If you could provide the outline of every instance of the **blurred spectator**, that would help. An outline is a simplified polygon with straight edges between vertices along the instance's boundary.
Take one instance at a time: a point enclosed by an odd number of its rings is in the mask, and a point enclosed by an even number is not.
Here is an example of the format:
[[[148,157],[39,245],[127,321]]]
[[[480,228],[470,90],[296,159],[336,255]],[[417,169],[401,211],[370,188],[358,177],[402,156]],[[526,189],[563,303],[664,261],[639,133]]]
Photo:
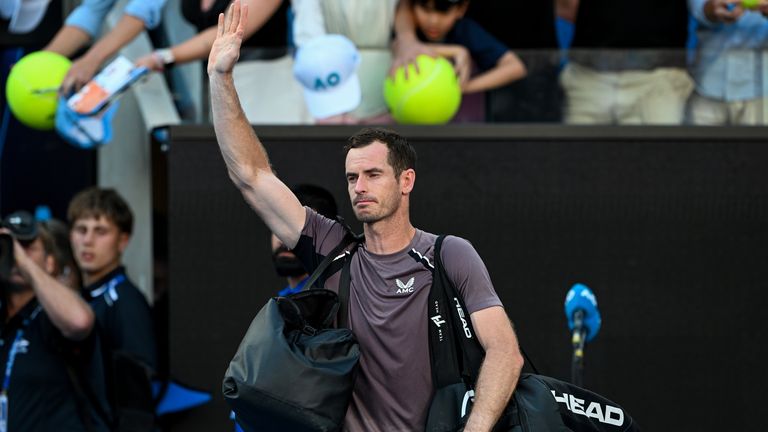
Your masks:
[[[556,0],[555,10],[556,20],[556,29],[558,41],[558,46],[562,49],[568,49],[572,45],[575,28],[575,22],[578,9],[578,0]]]
[[[114,28],[107,34],[103,36],[83,55],[74,61],[61,86],[61,93],[65,95],[78,90],[90,80],[106,60],[110,58],[145,29],[153,29],[159,25],[165,0],[130,0],[126,5],[123,16]],[[49,44],[43,49],[71,57],[97,36],[111,8],[116,4],[118,0],[85,0],[67,18],[64,25]]]
[[[685,69],[685,48],[687,37],[688,15],[685,0],[650,0],[642,2],[611,0],[580,0],[578,9],[571,61],[562,73],[561,81],[567,97],[566,122],[574,124],[680,124],[683,118],[685,103],[693,87],[692,81]]]
[[[182,0],[181,7],[183,16],[198,29],[198,34],[187,40],[170,47],[156,50],[152,53],[142,57],[136,61],[136,65],[145,66],[154,71],[161,71],[174,64],[183,64],[191,61],[207,59],[211,47],[216,36],[216,30],[219,14],[224,12],[231,1],[227,0]],[[245,47],[253,46],[279,48],[284,50],[287,44],[287,3],[280,0],[243,0],[242,4],[249,6],[248,22],[245,27]]]
[[[11,252],[15,262],[10,274],[0,275],[0,289],[2,296],[0,327],[0,361],[5,365],[0,399],[6,431],[108,431],[107,426],[85,401],[74,381],[87,385],[99,401],[106,401],[99,344],[94,327],[94,313],[76,291],[68,288],[51,276],[54,269],[53,241],[29,213],[17,212],[8,216],[0,229],[0,234],[13,236]]]
[[[133,226],[133,215],[129,206],[115,190],[92,187],[79,192],[70,202],[68,213],[71,229],[70,236],[72,248],[81,271],[84,285],[83,294],[93,309],[105,358],[106,381],[109,399],[115,413],[117,425],[143,425],[136,430],[151,430],[154,419],[154,408],[150,382],[151,372],[157,370],[156,344],[151,313],[147,300],[129,279],[121,262],[122,255],[129,242]]]
[[[145,297],[127,277],[125,269],[121,264],[121,257],[129,242],[133,226],[133,215],[128,205],[115,190],[92,187],[78,193],[69,204],[68,213],[71,229],[71,245],[82,274],[85,295],[93,307],[100,330],[105,340],[105,348],[110,351],[124,351],[134,354],[152,368],[156,366],[156,349],[149,306]]]
[[[487,32],[473,20],[464,17],[470,0],[412,0],[414,17],[420,39],[429,43],[432,49],[439,55],[452,59],[464,94],[481,92],[502,86],[525,76],[526,70],[519,58],[502,43]],[[474,62],[481,74],[472,76],[472,62]]]
[[[81,280],[79,270],[72,251],[69,238],[69,228],[66,223],[57,219],[50,218],[42,223],[41,221],[41,226],[49,233],[53,241],[53,247],[52,256],[54,259],[54,270],[52,275],[65,285],[75,290],[79,290],[81,286]]]
[[[397,0],[292,0],[294,14],[293,35],[296,46],[300,47],[316,37],[326,34],[340,34],[351,40],[360,52],[360,65],[358,71],[362,95],[360,104],[353,111],[321,120],[322,123],[387,123],[391,122],[383,96],[382,87],[391,63],[390,44]]]
[[[485,30],[507,47],[514,50],[526,67],[527,75],[511,84],[485,93],[486,121],[519,121],[524,122],[561,121],[562,92],[556,78],[559,72],[556,48],[557,44],[554,25],[554,4],[550,2],[494,2],[476,1],[469,4],[466,16],[474,20]],[[412,63],[419,54],[436,55],[429,45],[419,40],[412,11],[412,0],[402,0],[397,11],[395,39],[393,46],[393,64],[390,73],[406,64]],[[459,118],[468,110],[464,106]]]
[[[301,261],[272,233],[271,243],[274,267],[279,276],[286,277],[288,285],[278,292],[278,296],[284,296],[301,291],[304,287],[308,275]],[[301,204],[314,210],[324,217],[334,220],[337,218],[337,204],[332,194],[324,188],[310,184],[301,184],[291,189]]]
[[[696,85],[696,89],[689,102],[689,117],[692,123],[700,125],[752,125],[765,124],[768,118],[765,88],[766,67],[764,51],[768,46],[768,1],[762,0],[754,10],[745,9],[740,0],[688,0],[691,12],[699,24],[699,47],[692,70]]]
[[[464,18],[470,0],[411,0],[414,21],[419,39],[428,43],[429,47],[438,55],[451,59],[454,65],[463,93],[467,95],[495,89],[525,77],[527,71],[520,59],[506,46],[486,31],[472,19]],[[484,98],[463,97],[462,106],[453,121],[485,121]]]

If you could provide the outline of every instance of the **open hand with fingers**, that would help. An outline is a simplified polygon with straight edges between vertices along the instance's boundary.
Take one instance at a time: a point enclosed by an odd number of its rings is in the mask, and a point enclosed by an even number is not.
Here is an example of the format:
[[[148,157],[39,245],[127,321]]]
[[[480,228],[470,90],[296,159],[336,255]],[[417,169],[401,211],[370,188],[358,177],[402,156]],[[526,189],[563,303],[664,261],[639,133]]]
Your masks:
[[[248,10],[247,5],[243,5],[240,0],[235,0],[225,13],[219,15],[216,39],[213,44],[209,55],[208,64],[208,72],[209,76],[215,74],[227,74],[231,73],[239,57],[241,44],[244,36],[244,26],[247,21]]]

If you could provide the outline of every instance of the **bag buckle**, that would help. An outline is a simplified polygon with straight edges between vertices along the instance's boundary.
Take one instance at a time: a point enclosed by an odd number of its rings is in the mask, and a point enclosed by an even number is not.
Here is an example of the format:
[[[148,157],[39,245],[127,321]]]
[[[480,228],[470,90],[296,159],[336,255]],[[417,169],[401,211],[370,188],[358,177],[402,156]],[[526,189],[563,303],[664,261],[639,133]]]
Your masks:
[[[307,324],[305,324],[301,331],[305,334],[309,336],[314,336],[317,334],[317,330],[313,327]]]

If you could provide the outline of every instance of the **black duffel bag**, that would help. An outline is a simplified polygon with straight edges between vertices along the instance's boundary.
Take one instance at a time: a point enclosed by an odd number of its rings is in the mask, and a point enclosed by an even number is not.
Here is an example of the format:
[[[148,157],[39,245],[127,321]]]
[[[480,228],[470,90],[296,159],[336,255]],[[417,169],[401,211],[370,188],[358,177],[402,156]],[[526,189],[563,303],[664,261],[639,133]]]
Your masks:
[[[305,285],[308,289],[292,295],[270,299],[253,320],[226,372],[223,384],[223,395],[235,413],[236,420],[245,431],[336,431],[341,429],[352,393],[359,357],[359,346],[351,331],[346,328],[333,328],[334,318],[342,305],[336,293],[325,289],[313,289],[313,284],[345,247],[356,239],[348,235],[321,263]]]

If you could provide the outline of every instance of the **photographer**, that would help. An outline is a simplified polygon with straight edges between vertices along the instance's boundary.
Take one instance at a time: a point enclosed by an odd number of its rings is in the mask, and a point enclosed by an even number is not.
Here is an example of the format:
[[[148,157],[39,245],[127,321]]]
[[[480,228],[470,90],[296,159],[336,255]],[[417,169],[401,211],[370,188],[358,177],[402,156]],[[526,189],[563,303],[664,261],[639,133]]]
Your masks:
[[[97,396],[104,400],[103,380],[97,339],[93,333],[94,315],[92,310],[76,291],[68,288],[51,276],[54,266],[52,237],[45,231],[41,230],[34,218],[26,212],[16,212],[6,218],[0,231],[4,244],[12,246],[2,248],[0,260],[13,261],[10,271],[0,275],[1,306],[0,335],[2,342],[0,357],[4,376],[0,393],[0,421],[11,431],[107,431],[106,427],[74,389],[76,378],[86,380]]]

